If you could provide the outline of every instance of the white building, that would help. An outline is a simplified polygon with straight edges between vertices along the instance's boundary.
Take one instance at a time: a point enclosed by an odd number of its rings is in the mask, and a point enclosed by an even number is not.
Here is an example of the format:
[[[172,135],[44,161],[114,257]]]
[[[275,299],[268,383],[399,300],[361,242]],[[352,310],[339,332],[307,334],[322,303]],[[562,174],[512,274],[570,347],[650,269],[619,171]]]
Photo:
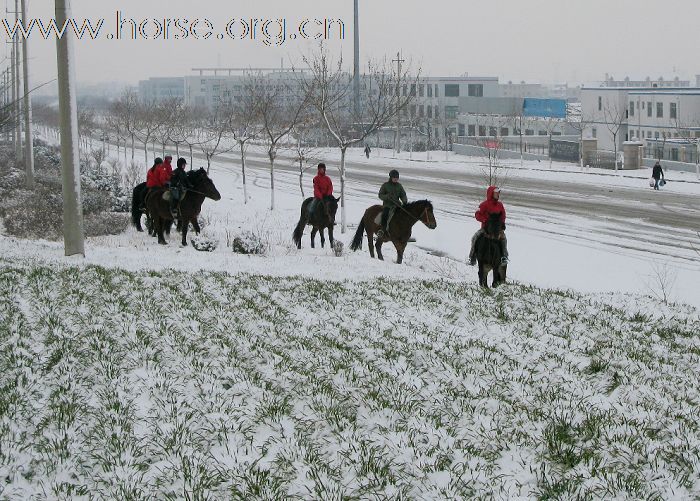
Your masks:
[[[620,150],[623,142],[634,138],[645,139],[700,137],[700,88],[659,88],[605,87],[582,88],[581,102],[582,120],[590,125],[584,131],[585,136],[598,138],[598,150],[612,150],[614,146],[613,136]]]

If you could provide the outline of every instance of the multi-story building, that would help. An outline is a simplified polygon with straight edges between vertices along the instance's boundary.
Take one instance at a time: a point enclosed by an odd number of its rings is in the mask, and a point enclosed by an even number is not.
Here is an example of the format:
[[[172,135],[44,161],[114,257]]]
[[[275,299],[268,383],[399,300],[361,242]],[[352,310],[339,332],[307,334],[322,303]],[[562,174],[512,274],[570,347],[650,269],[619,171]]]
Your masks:
[[[691,87],[690,81],[680,80],[677,76],[672,79],[665,79],[661,76],[654,80],[647,76],[644,80],[632,80],[628,77],[626,77],[622,80],[615,80],[612,75],[605,74],[605,81],[601,83],[601,87],[643,88],[686,88]]]
[[[696,138],[700,137],[700,88],[661,88],[591,87],[582,89],[581,108],[582,121],[588,124],[584,132],[586,136],[598,138],[598,149],[609,150],[614,149],[614,137],[619,151],[623,142],[631,139]]]
[[[181,77],[154,77],[139,82],[139,96],[144,102],[159,101],[170,99],[184,99],[185,93],[185,78]]]

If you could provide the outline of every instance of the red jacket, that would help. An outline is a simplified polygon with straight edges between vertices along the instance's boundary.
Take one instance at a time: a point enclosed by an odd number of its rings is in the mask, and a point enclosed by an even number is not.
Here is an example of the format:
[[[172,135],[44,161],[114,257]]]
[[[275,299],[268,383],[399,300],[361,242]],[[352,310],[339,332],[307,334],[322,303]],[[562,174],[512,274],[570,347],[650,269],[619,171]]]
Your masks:
[[[148,188],[163,186],[159,183],[157,170],[159,166],[155,166],[148,169],[147,173],[147,177],[146,184]]]
[[[158,186],[164,186],[169,183],[172,175],[172,167],[170,167],[170,172],[165,164],[160,164],[156,169],[156,177]]]
[[[331,179],[326,174],[319,174],[313,178],[314,192],[314,197],[318,199],[322,199],[326,196],[331,196],[333,193],[333,185]]]
[[[171,159],[166,159],[163,164],[164,169],[166,170],[167,174],[168,182],[172,176],[173,169],[171,161]]]
[[[487,199],[481,203],[475,214],[475,218],[482,223],[482,228],[485,228],[490,215],[497,213],[501,213],[500,219],[501,223],[505,223],[506,219],[506,212],[504,206],[500,201],[493,198],[495,186],[489,186],[487,190]]]

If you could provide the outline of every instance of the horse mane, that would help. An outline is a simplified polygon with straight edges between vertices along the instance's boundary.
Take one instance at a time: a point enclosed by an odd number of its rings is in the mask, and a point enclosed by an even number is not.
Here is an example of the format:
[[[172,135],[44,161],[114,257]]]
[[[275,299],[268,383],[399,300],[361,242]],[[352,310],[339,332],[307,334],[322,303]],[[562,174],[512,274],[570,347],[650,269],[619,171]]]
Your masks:
[[[415,206],[423,205],[427,205],[427,207],[431,210],[433,210],[433,206],[431,201],[430,201],[426,199],[422,200],[419,200],[408,203],[405,207],[406,209],[411,208]]]

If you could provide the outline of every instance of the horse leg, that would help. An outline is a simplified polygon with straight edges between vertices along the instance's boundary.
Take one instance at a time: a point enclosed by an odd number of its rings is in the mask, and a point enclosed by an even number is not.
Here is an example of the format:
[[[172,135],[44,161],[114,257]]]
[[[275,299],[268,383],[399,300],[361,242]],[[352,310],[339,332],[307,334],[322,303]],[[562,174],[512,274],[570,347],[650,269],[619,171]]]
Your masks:
[[[324,229],[322,226],[319,230],[321,241],[321,247],[324,248],[325,248],[325,240]]]
[[[328,227],[329,243],[330,241],[331,250],[334,246],[334,240],[333,231],[333,227],[332,225]]]
[[[311,248],[315,248],[315,238],[317,231],[318,231],[316,227],[313,227],[311,234]]]
[[[199,235],[201,231],[201,228],[197,220],[197,216],[193,216],[190,221],[197,235]]]
[[[368,228],[366,231],[367,238],[369,251],[371,258],[375,258],[374,244],[373,237],[373,232]]]
[[[402,262],[404,251],[407,245],[401,242],[393,241],[394,244],[397,251],[397,264],[402,264]]]
[[[480,286],[488,288],[487,278],[488,270],[486,270],[485,266],[480,263],[479,264],[478,276],[479,278],[479,284]]]
[[[154,231],[158,239],[158,243],[162,245],[166,245],[167,243],[165,240],[163,233],[164,227],[163,220],[160,216],[156,216],[152,219],[154,219]]]
[[[381,251],[381,247],[383,243],[382,239],[381,238],[376,241],[375,247],[377,254],[378,259],[383,261],[383,256]]]
[[[182,223],[182,246],[187,246],[187,241],[186,239],[189,226],[189,222],[187,220],[183,220]]]

